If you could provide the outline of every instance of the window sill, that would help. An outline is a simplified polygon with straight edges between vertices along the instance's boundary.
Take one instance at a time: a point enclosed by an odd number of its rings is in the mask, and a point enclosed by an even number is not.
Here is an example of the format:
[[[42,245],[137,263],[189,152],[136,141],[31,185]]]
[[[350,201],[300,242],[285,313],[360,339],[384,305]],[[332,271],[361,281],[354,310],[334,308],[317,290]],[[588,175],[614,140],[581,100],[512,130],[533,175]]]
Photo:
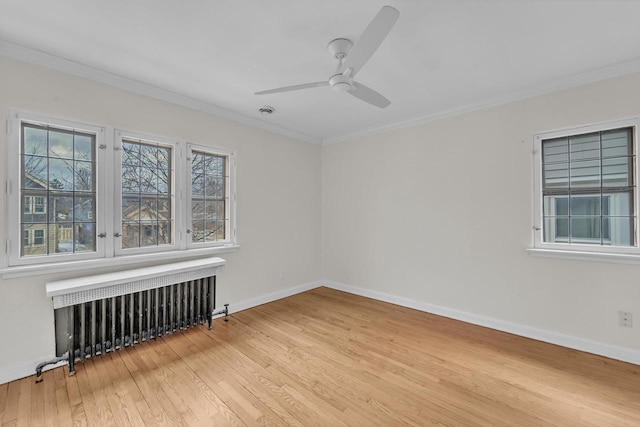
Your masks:
[[[531,256],[564,259],[579,261],[586,261],[605,262],[631,264],[640,264],[640,254],[609,253],[597,252],[574,251],[551,249],[528,248],[527,251]]]
[[[193,249],[187,250],[133,255],[111,258],[106,258],[78,261],[70,261],[55,263],[24,266],[17,266],[0,269],[0,274],[3,279],[12,278],[34,276],[55,273],[81,271],[104,267],[113,267],[140,264],[149,262],[202,257],[237,251],[241,246],[238,245],[225,245],[227,246]]]

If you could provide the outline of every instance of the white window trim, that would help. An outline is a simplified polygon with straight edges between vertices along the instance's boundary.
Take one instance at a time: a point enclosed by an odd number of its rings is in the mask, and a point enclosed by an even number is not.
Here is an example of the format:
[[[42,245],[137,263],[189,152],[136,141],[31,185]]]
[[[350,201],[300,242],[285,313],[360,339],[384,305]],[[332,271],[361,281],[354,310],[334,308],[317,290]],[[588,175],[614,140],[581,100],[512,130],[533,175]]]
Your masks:
[[[63,272],[81,271],[95,268],[131,265],[158,261],[209,256],[236,251],[241,247],[237,244],[236,221],[236,152],[212,146],[192,144],[182,140],[162,137],[134,131],[117,130],[110,126],[91,124],[17,110],[8,110],[6,125],[7,141],[5,188],[5,256],[0,266],[0,274],[3,278],[24,277]],[[23,237],[21,228],[15,225],[20,223],[23,206],[20,191],[20,164],[17,160],[20,154],[21,121],[96,134],[96,235],[103,233],[111,237],[117,232],[121,233],[121,217],[120,208],[108,213],[107,206],[121,203],[121,182],[108,171],[120,172],[121,166],[119,147],[123,136],[163,144],[175,144],[173,155],[173,178],[174,244],[130,250],[115,250],[115,238],[96,238],[96,252],[87,253],[59,254],[20,258],[20,247]],[[186,160],[188,145],[200,151],[229,156],[229,169],[230,231],[228,240],[190,245],[190,237],[186,232],[190,215],[190,161]]]
[[[603,131],[626,127],[633,127],[633,141],[634,151],[637,157],[639,152],[638,134],[640,130],[640,118],[631,118],[605,122],[538,133],[533,135],[533,169],[534,183],[533,200],[532,247],[528,249],[529,254],[537,256],[565,258],[579,260],[590,260],[631,263],[640,263],[639,228],[640,206],[639,188],[640,162],[636,161],[634,173],[634,184],[636,188],[634,202],[634,208],[636,217],[634,223],[635,232],[634,241],[635,245],[630,247],[580,244],[548,243],[543,241],[543,211],[542,188],[542,153],[541,144],[543,140],[593,132]]]
[[[228,156],[229,160],[229,178],[228,182],[229,200],[229,234],[227,239],[222,241],[208,242],[192,242],[190,234],[186,236],[186,244],[188,249],[235,245],[237,240],[236,221],[236,206],[237,202],[236,185],[236,171],[237,159],[236,152],[214,147],[201,145],[188,142],[186,151],[188,171],[185,175],[191,177],[191,167],[193,155],[192,154],[193,150],[213,155],[221,155]],[[187,186],[186,211],[187,230],[191,228],[190,222],[192,217],[192,187],[189,182]]]

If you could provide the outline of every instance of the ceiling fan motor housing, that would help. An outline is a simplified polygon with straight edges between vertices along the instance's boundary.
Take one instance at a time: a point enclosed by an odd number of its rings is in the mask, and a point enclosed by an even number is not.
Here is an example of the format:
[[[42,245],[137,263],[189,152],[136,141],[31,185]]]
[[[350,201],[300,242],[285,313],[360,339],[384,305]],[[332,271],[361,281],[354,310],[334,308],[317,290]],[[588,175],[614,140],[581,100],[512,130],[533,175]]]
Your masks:
[[[329,82],[332,88],[333,89],[339,92],[347,91],[352,87],[353,79],[342,74],[336,74],[329,79]]]

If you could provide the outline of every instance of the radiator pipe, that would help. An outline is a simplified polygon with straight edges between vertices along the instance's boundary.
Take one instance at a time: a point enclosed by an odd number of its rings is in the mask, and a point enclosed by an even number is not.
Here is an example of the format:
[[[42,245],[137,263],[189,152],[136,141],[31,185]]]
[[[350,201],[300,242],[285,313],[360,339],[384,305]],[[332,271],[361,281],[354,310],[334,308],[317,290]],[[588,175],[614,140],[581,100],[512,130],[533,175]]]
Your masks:
[[[48,365],[55,364],[62,361],[67,361],[69,360],[68,353],[65,353],[63,356],[54,358],[40,363],[36,366],[36,381],[34,382],[38,383],[42,382],[42,372],[44,367]]]

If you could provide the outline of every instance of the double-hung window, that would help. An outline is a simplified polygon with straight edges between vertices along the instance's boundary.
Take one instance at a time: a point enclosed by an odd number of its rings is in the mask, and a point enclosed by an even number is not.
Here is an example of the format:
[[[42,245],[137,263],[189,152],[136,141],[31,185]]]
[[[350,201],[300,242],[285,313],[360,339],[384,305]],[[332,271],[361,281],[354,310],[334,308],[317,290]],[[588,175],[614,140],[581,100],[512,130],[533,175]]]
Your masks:
[[[636,159],[637,147],[637,119],[540,134],[534,137],[535,180],[534,247],[541,249],[553,249],[565,251],[638,254],[638,203],[637,184],[638,172]]]
[[[26,113],[10,112],[9,139],[7,154],[6,225],[7,234],[5,267],[44,265],[65,261],[84,261],[132,256],[143,262],[145,254],[170,253],[167,257],[205,254],[220,247],[235,247],[235,153],[226,150],[101,126],[65,121]]]

